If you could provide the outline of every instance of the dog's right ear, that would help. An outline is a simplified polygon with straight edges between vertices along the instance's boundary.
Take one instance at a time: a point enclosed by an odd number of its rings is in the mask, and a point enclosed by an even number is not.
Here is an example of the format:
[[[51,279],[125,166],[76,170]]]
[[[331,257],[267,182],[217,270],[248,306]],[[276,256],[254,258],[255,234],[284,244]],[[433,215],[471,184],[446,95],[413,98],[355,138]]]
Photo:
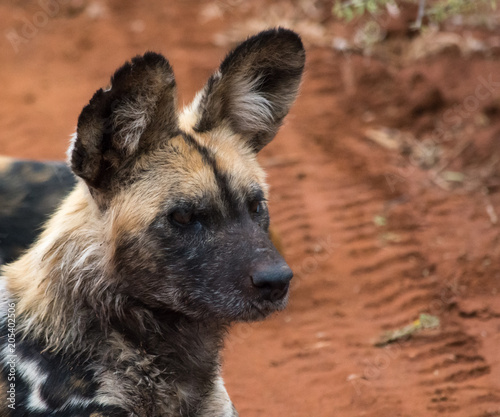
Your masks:
[[[279,28],[265,31],[249,38],[229,53],[221,64],[218,71],[210,77],[204,89],[199,93],[195,110],[198,116],[194,129],[199,133],[209,131],[222,124],[226,124],[236,133],[240,134],[250,148],[258,152],[274,138],[297,95],[305,63],[305,51],[299,35],[290,30]]]
[[[123,177],[139,155],[158,146],[170,137],[174,136],[178,130],[176,107],[176,86],[173,71],[167,60],[160,54],[149,52],[144,55],[136,57],[117,70],[111,79],[111,87],[105,90],[101,89],[96,92],[88,104],[82,111],[78,121],[76,136],[69,151],[70,164],[74,173],[85,181],[92,191],[105,192],[112,190],[118,178]]]

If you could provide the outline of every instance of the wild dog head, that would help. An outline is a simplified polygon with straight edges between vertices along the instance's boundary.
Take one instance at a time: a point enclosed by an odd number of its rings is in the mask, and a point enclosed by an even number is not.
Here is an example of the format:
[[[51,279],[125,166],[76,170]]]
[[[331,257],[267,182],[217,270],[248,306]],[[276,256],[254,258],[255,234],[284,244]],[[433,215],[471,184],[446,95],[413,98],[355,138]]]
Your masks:
[[[80,115],[77,130],[69,155],[72,171],[82,179],[89,191],[88,197],[106,231],[102,250],[110,253],[112,271],[117,278],[120,293],[152,308],[171,309],[193,317],[211,317],[226,321],[259,319],[285,306],[292,272],[269,239],[268,190],[263,172],[256,160],[257,153],[273,139],[297,94],[305,61],[305,53],[299,37],[288,29],[268,30],[250,38],[231,51],[189,107],[178,114],[176,102],[176,86],[173,71],[167,60],[159,54],[147,53],[124,65],[112,76],[110,88],[97,91]]]

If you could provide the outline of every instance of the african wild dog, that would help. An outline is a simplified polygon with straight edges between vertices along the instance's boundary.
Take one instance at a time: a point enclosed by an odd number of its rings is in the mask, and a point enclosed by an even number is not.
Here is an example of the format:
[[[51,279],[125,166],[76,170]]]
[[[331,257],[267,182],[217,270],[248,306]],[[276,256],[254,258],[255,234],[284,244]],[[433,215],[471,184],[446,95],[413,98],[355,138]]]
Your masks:
[[[297,94],[306,56],[299,36],[288,30],[275,28],[250,38],[231,51],[190,106],[177,114],[174,74],[166,58],[151,52],[133,59],[115,72],[109,89],[98,90],[81,113],[69,155],[71,168],[80,181],[48,223],[40,238],[22,258],[4,268],[0,284],[2,371],[0,385],[2,396],[0,416],[195,416],[216,417],[237,416],[220,377],[220,353],[225,333],[230,322],[260,319],[285,307],[292,272],[269,240],[266,178],[255,156],[274,137]],[[6,394],[14,383],[15,396]]]

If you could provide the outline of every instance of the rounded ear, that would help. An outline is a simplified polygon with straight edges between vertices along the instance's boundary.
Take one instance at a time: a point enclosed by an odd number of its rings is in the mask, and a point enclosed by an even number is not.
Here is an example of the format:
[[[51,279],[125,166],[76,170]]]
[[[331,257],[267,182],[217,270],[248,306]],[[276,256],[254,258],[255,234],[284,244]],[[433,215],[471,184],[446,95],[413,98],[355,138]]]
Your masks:
[[[69,152],[70,164],[73,172],[95,190],[109,190],[118,173],[122,174],[140,154],[156,147],[167,138],[174,136],[178,129],[176,106],[176,86],[173,71],[168,61],[160,54],[149,52],[141,56],[137,56],[117,70],[111,79],[111,87],[105,90],[101,89],[94,94],[88,105],[84,107],[79,117],[76,134]]]
[[[233,131],[242,135],[251,147],[257,152],[273,139],[287,114],[297,95],[305,63],[305,51],[300,38],[295,32],[281,28],[262,32],[244,41],[226,56],[217,72],[213,74],[200,94],[198,109],[194,110],[200,115],[194,129],[199,132],[209,131],[224,122],[228,123]]]

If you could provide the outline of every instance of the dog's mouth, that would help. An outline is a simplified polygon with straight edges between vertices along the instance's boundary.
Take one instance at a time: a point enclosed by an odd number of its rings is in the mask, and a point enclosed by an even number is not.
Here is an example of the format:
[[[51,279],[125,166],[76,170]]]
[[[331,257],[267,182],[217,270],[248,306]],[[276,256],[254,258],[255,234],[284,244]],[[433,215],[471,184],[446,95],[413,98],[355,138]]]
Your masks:
[[[288,294],[290,284],[288,282],[278,287],[270,286],[263,286],[261,287],[253,286],[257,293],[257,298],[261,301],[268,302],[272,304],[280,303]]]
[[[289,291],[288,292],[288,285],[286,289],[279,292],[271,292],[272,297],[264,297],[266,298],[259,297],[259,299],[251,301],[251,307],[252,311],[249,320],[261,320],[266,318],[273,313],[281,311],[287,306],[288,301],[288,297]]]

